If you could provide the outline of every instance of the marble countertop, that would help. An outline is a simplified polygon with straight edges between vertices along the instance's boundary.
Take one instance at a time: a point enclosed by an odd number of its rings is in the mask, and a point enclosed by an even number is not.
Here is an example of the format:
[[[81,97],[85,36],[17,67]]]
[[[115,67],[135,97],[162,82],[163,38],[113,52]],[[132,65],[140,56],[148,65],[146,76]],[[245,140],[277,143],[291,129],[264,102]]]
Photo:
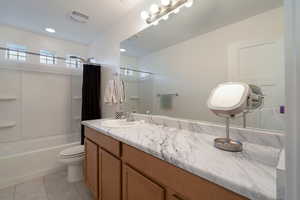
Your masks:
[[[186,130],[151,124],[143,122],[136,126],[124,128],[106,128],[101,125],[104,120],[83,121],[82,124],[94,129],[145,152],[176,166],[224,187],[237,193],[254,200],[276,200],[276,168],[279,155],[281,150],[273,147],[265,146],[249,143],[244,143],[244,151],[239,153],[227,152],[214,148],[213,144],[215,136],[207,134],[202,134],[198,132],[193,132]]]

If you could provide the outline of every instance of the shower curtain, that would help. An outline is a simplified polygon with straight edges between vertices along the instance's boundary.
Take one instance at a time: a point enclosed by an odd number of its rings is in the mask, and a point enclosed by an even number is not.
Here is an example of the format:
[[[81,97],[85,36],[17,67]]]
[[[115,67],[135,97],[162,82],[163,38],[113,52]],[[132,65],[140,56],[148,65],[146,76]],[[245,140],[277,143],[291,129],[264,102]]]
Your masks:
[[[81,121],[87,120],[100,119],[101,117],[101,109],[100,105],[101,91],[101,67],[100,65],[88,64],[84,64],[83,67],[83,74],[82,95],[82,104]],[[84,142],[84,138],[85,136],[84,131],[84,127],[85,126],[81,125],[81,143],[83,146]]]

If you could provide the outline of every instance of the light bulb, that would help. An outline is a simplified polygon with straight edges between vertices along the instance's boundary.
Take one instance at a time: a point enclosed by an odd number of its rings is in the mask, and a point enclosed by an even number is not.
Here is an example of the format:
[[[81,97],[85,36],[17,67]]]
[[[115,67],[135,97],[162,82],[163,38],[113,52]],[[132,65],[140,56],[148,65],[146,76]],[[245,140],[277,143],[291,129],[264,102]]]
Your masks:
[[[55,33],[56,32],[55,29],[51,28],[45,28],[46,31],[50,33]]]
[[[160,9],[158,5],[156,4],[152,4],[150,8],[150,12],[153,14],[154,14],[158,13]]]
[[[164,6],[169,6],[171,4],[171,0],[161,0],[161,4]]]
[[[149,13],[146,11],[142,11],[141,13],[141,17],[144,21],[145,20],[149,18]]]
[[[176,8],[173,12],[175,13],[173,14],[178,14],[180,10],[180,8]]]
[[[193,4],[193,0],[188,0],[185,5],[187,8],[191,7]]]
[[[152,23],[154,24],[152,25],[156,26],[160,23],[159,22],[158,20]]]
[[[168,20],[169,17],[170,16],[166,15],[162,17],[162,19],[167,20]]]

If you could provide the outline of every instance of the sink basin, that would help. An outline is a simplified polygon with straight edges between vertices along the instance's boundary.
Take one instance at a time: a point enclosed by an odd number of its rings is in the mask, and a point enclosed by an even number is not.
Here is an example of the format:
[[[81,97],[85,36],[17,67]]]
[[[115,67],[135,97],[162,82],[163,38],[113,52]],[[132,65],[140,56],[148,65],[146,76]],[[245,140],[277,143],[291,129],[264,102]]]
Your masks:
[[[135,126],[140,124],[140,122],[139,121],[135,121],[129,122],[125,120],[127,119],[121,119],[123,120],[118,119],[114,120],[113,119],[111,120],[107,120],[102,122],[101,124],[103,127],[110,128],[123,128]]]

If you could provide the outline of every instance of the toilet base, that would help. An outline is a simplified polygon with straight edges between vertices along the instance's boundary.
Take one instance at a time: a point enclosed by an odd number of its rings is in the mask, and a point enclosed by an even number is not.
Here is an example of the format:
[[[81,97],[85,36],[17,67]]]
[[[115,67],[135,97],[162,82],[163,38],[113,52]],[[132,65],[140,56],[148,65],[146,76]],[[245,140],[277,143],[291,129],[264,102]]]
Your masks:
[[[83,180],[83,170],[82,163],[79,163],[75,164],[69,164],[68,166],[68,170],[67,174],[68,172],[67,178],[68,182],[72,183],[73,182],[77,182]]]

